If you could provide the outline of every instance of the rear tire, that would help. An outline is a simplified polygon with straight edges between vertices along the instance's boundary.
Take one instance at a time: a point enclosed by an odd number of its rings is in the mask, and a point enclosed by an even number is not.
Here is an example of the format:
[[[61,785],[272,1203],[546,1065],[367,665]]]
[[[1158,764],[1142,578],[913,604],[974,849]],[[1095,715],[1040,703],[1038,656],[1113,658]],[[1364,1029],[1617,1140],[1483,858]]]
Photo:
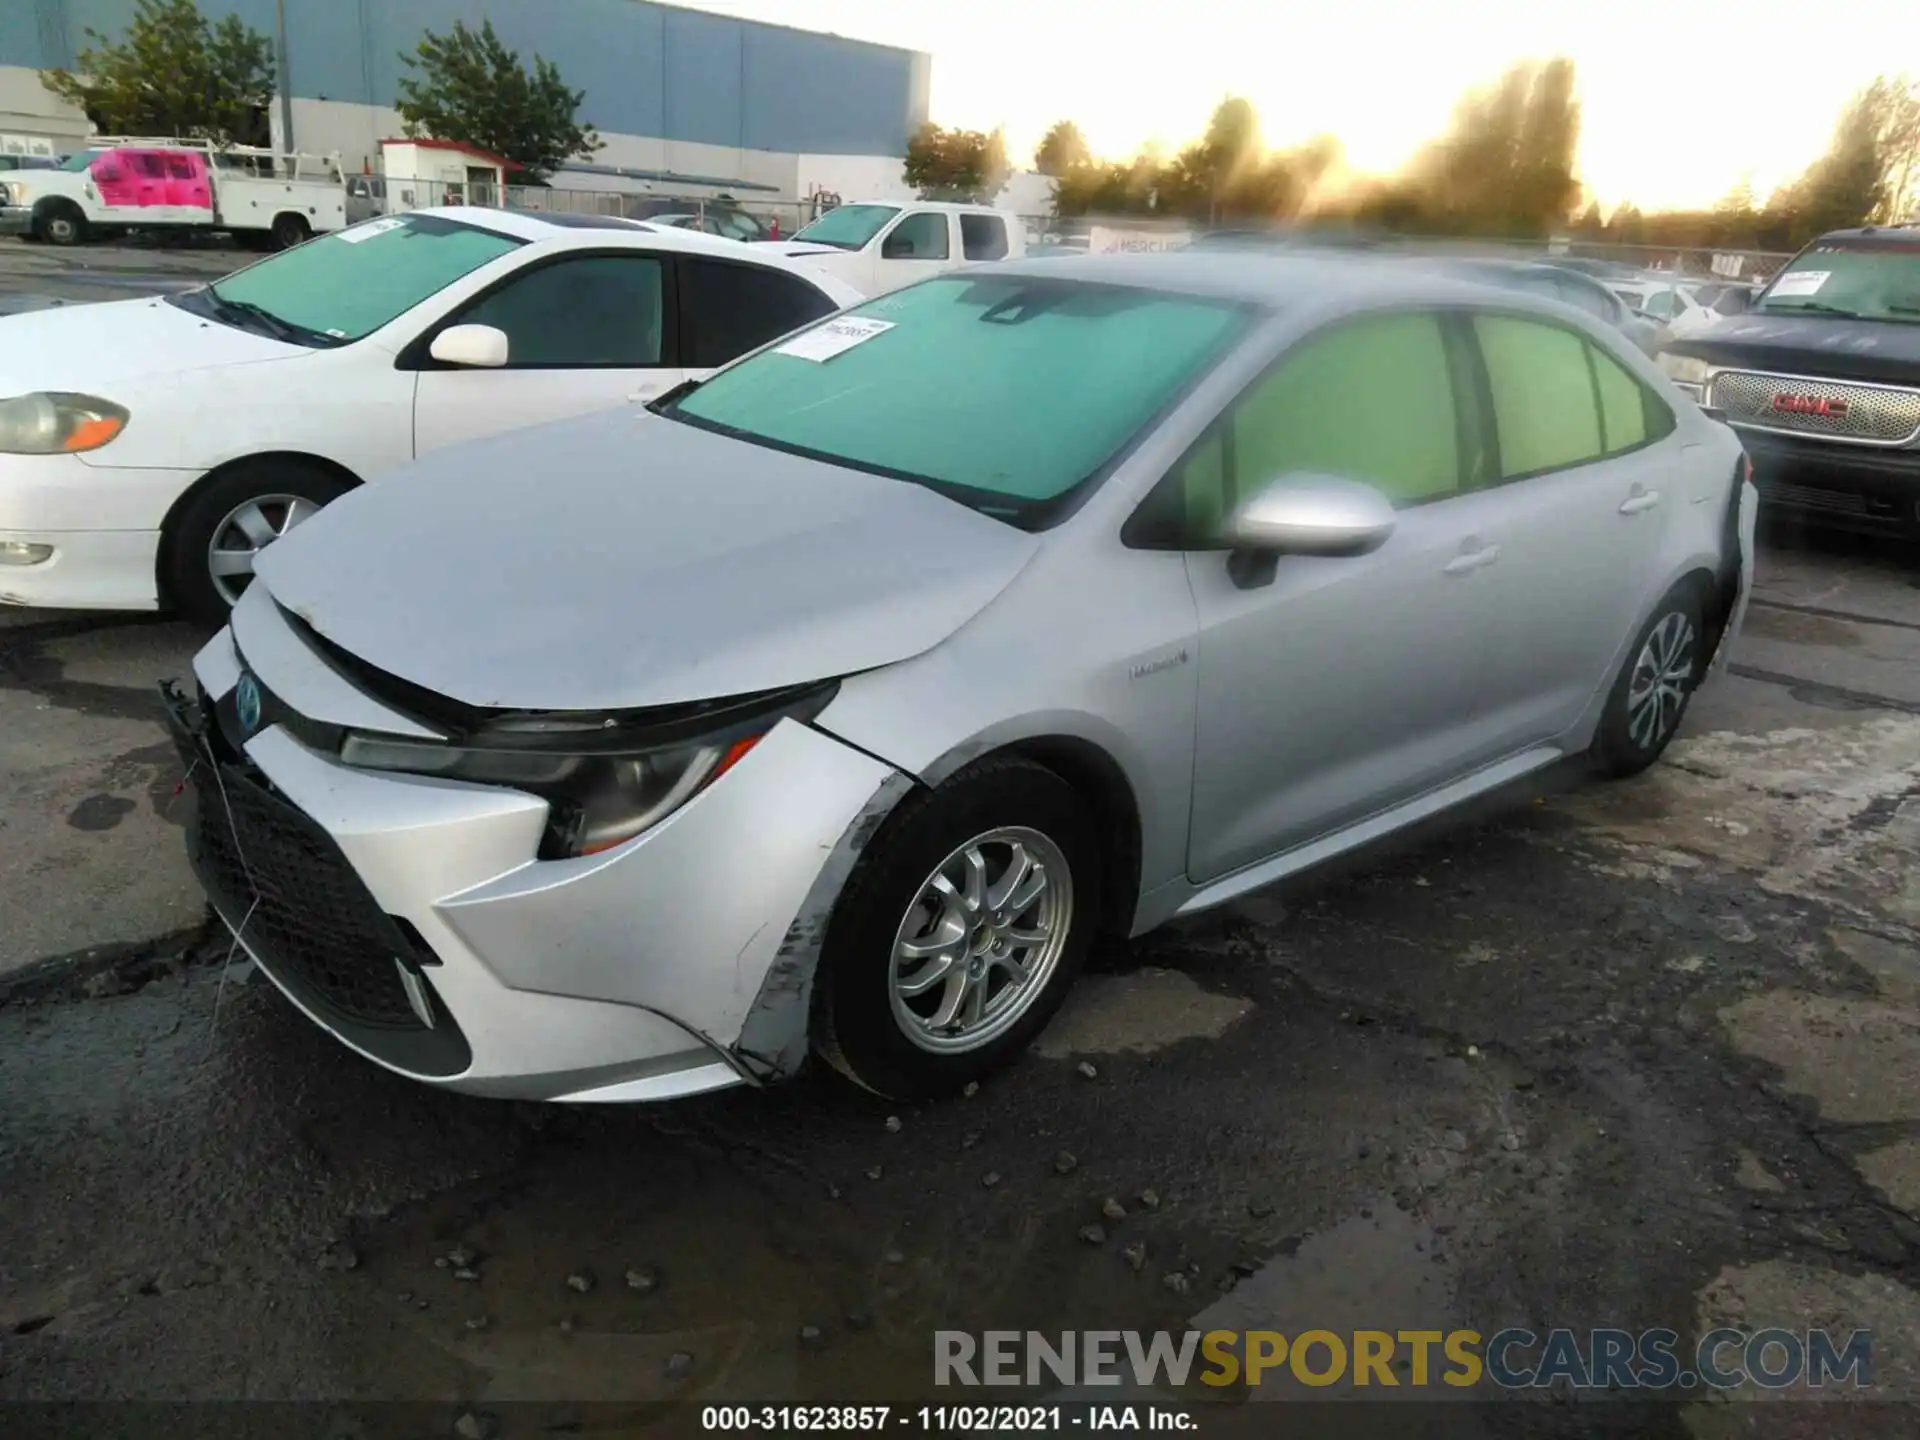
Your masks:
[[[275,217],[270,228],[270,234],[273,247],[279,250],[291,249],[311,238],[311,228],[305,218],[293,212],[283,212]]]
[[[194,623],[212,630],[225,624],[234,601],[251,580],[251,561],[266,545],[354,486],[338,475],[312,463],[295,459],[263,459],[240,464],[199,486],[172,517],[163,543],[162,590],[173,606]]]
[[[886,1097],[917,1100],[952,1093],[1012,1061],[1053,1017],[1086,958],[1101,912],[1101,851],[1090,810],[1055,772],[1020,757],[982,760],[933,790],[914,793],[894,812],[851,876],[828,927],[815,1003],[814,1040],[816,1051],[857,1084]]]
[[[1642,772],[1660,757],[1678,729],[1707,660],[1700,598],[1696,588],[1684,584],[1665,596],[1636,637],[1609,696],[1589,754],[1603,776],[1620,779]]]

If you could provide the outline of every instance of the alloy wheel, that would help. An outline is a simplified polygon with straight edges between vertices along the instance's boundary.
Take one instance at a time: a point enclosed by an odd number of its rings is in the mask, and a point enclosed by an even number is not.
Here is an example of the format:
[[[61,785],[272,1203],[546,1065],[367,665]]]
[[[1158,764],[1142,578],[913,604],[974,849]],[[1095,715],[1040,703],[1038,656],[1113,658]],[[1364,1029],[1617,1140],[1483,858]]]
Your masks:
[[[259,553],[319,510],[319,504],[300,496],[277,494],[251,498],[236,507],[214,528],[208,551],[209,574],[216,590],[229,606],[236,603],[252,578]]]
[[[1649,751],[1669,735],[1678,722],[1692,682],[1695,665],[1695,631],[1689,616],[1674,610],[1661,619],[1650,632],[1634,664],[1629,683],[1627,702],[1628,734],[1634,745]]]
[[[903,1034],[919,1049],[952,1055],[979,1049],[1012,1028],[1045,991],[1065,950],[1073,909],[1072,875],[1063,850],[1043,833],[1025,827],[1004,827],[983,833],[955,848],[924,881],[896,932],[890,973],[892,1013]]]

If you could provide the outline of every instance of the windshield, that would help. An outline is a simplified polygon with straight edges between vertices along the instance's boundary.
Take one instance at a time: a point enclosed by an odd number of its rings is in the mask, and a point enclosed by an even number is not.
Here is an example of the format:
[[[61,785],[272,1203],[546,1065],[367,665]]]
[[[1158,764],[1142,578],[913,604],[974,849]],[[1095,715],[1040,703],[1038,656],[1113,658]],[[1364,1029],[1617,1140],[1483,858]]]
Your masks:
[[[929,486],[972,507],[1026,528],[1039,528],[1224,354],[1250,323],[1253,311],[1234,304],[1047,277],[995,275],[936,278],[852,308],[730,367],[660,410],[664,415],[769,446]]]
[[[173,303],[231,325],[259,330],[302,344],[333,345],[360,339],[488,262],[519,247],[523,241],[444,218],[417,214],[377,219],[314,240],[256,264],[204,288],[169,297]]]
[[[71,172],[79,172],[87,170],[94,160],[106,152],[96,148],[75,153],[64,158],[57,167],[60,171]]]
[[[794,240],[823,244],[847,250],[858,250],[864,247],[899,210],[891,206],[855,204],[841,206],[827,212],[792,236]]]
[[[1894,242],[1879,246],[1869,244],[1817,245],[1797,256],[1769,285],[1756,307],[1765,313],[1819,313],[1882,321],[1920,323],[1920,245]]]

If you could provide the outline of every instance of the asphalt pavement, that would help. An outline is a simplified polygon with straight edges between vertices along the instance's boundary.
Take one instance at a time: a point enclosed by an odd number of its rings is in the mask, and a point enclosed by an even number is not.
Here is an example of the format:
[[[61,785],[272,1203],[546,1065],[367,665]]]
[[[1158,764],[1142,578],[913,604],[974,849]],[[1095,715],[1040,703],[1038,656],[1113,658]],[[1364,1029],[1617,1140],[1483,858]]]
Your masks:
[[[934,1329],[1551,1329],[1872,1328],[1875,1396],[1909,1406],[1753,1405],[1687,1396],[1662,1408],[1524,1396],[1468,1417],[1427,1393],[1413,1428],[1504,1435],[1914,1434],[1920,1362],[1920,553],[1788,533],[1766,537],[1756,601],[1731,672],[1707,685],[1664,763],[1621,785],[1557,772],[1405,840],[1102,955],[1036,1053],[967,1100],[887,1107],[825,1077],[650,1109],[538,1108],[444,1096],[371,1067],[308,1025],[209,928],[170,813],[179,774],[159,729],[154,682],[184,672],[201,636],[158,617],[0,612],[0,1400],[417,1402],[407,1434],[623,1433],[663,1400],[832,1401],[930,1396]],[[88,252],[82,281],[59,255],[0,246],[0,287],[18,298],[190,283],[213,262]],[[1277,1386],[1229,1398],[1286,1404],[1304,1392]],[[1324,1433],[1385,1433],[1375,1412]]]

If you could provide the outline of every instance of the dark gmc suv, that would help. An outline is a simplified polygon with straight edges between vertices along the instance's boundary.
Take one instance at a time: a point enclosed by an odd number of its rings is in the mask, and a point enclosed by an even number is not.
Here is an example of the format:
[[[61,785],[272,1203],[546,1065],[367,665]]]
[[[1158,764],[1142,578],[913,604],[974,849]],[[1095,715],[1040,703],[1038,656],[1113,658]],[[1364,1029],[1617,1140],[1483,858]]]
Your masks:
[[[1749,312],[1669,343],[1657,360],[1675,382],[1735,426],[1748,451],[1763,502],[1831,525],[1920,536],[1920,226],[1849,229],[1824,235],[1798,253],[1757,298]]]

